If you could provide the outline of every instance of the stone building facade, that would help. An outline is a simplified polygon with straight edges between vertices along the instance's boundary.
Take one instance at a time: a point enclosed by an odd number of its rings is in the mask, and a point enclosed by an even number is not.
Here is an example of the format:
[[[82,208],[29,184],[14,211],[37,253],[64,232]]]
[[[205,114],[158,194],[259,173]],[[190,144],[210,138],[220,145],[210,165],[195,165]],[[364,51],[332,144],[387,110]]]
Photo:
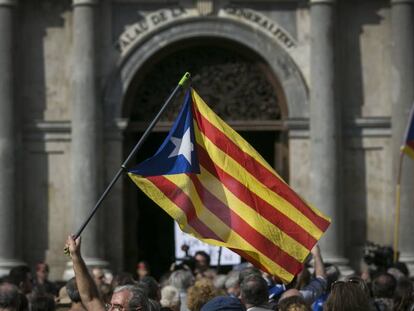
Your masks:
[[[300,194],[332,218],[333,222],[322,243],[325,260],[356,268],[365,240],[391,245],[394,208],[394,187],[399,150],[413,99],[414,65],[414,49],[413,0],[265,0],[261,1],[231,0],[0,0],[0,268],[3,273],[12,266],[24,262],[32,264],[43,259],[50,264],[53,279],[61,279],[68,261],[62,250],[66,236],[79,227],[160,105],[185,71],[192,72],[194,86],[211,106],[263,154]],[[140,193],[127,178],[121,178],[92,222],[83,233],[83,250],[89,264],[108,265],[115,270],[130,269],[138,259],[160,259],[164,266],[173,256],[172,222]],[[414,205],[414,164],[408,160],[404,162],[400,249],[402,261],[414,265]],[[178,102],[165,114],[138,159],[151,154],[174,118]]]

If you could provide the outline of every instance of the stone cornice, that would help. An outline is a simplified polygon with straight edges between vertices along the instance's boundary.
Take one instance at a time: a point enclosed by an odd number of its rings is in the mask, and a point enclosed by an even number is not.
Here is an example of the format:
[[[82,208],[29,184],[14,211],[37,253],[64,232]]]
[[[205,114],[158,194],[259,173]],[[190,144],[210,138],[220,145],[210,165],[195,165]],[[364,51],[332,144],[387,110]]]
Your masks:
[[[336,4],[337,1],[335,0],[310,0],[310,3],[311,5],[316,4]]]
[[[0,6],[17,6],[18,4],[18,0],[0,0]]]
[[[344,120],[342,128],[343,136],[348,137],[391,137],[391,118],[387,117],[359,117],[357,118]],[[309,119],[290,119],[286,121],[286,126],[289,130],[289,138],[301,138],[308,139],[310,134],[309,133]]]
[[[73,7],[78,6],[91,6],[99,4],[99,0],[73,0],[72,5]]]
[[[405,4],[403,3],[410,4],[414,4],[414,0],[391,0],[391,4],[393,5],[394,4]]]

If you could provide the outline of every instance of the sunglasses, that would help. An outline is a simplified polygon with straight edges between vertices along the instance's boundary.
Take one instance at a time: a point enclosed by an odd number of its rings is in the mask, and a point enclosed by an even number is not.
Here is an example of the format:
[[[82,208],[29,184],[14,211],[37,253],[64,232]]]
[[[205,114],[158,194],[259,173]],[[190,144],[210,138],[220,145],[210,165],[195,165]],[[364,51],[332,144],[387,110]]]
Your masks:
[[[342,281],[335,281],[335,282],[331,284],[331,291],[336,287],[341,284],[351,283],[354,284],[358,285],[363,291],[366,291],[367,289],[366,283],[361,278],[357,277],[350,277],[349,279]]]

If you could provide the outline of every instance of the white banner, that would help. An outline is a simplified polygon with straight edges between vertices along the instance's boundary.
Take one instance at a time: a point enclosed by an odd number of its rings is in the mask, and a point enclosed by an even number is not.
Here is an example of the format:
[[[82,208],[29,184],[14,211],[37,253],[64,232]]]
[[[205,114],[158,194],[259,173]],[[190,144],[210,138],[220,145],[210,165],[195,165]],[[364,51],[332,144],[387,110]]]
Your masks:
[[[210,245],[203,242],[195,238],[190,235],[183,232],[181,230],[175,221],[175,254],[176,258],[183,258],[186,254],[181,250],[181,246],[185,244],[189,246],[189,255],[194,255],[197,251],[201,250],[205,252],[210,255],[211,259],[211,265],[216,267],[218,260],[219,247]],[[224,247],[223,246],[221,257],[221,265],[235,265],[240,264],[241,260],[240,256],[235,253]]]

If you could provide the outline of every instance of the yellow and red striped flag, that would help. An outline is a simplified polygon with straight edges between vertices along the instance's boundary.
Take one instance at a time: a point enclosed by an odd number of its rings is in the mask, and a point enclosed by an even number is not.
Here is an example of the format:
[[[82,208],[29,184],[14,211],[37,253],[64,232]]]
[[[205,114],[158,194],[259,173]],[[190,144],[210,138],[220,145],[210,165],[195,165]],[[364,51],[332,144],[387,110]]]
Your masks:
[[[282,179],[264,159],[248,143],[213,112],[192,88],[187,92],[182,110],[164,142],[153,157],[146,160],[130,171],[129,175],[139,188],[176,220],[182,230],[205,242],[218,246],[228,247],[259,268],[288,282],[301,270],[304,260],[330,224],[330,220],[320,212],[302,200]]]

